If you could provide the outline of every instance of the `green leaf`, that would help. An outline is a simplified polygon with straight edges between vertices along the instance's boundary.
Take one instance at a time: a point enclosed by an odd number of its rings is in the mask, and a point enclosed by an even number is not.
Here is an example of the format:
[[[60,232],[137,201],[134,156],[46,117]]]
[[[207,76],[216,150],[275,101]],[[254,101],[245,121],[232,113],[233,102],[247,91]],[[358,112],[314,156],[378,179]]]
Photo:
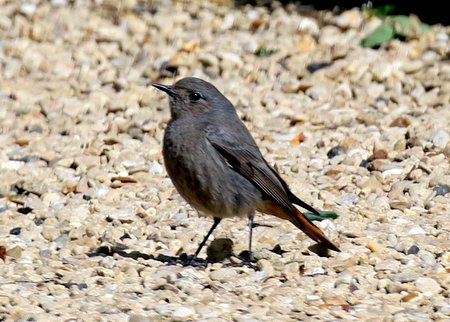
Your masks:
[[[254,54],[259,57],[267,57],[271,55],[276,52],[275,50],[271,49],[268,48],[263,45],[261,45],[255,50]]]
[[[386,5],[374,8],[373,10],[373,14],[376,16],[385,16],[389,14],[395,10],[396,9],[396,5],[390,4],[386,4]]]
[[[361,44],[364,47],[369,48],[373,48],[381,45],[382,44],[387,42],[394,38],[395,35],[394,28],[384,23],[378,27],[367,35],[366,37],[362,39]]]
[[[312,221],[321,221],[327,219],[334,219],[338,218],[338,216],[335,212],[329,211],[319,211],[320,215],[321,216],[317,216],[317,215],[309,211],[304,213],[305,216]]]

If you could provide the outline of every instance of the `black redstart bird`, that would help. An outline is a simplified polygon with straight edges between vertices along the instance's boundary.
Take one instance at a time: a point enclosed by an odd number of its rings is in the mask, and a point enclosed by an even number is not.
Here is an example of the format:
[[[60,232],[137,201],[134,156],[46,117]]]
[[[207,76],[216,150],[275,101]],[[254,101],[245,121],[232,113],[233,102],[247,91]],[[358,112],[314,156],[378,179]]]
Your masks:
[[[193,258],[194,261],[211,234],[223,218],[235,216],[248,216],[250,232],[249,241],[249,254],[251,259],[252,230],[255,211],[264,213],[288,220],[314,240],[325,247],[335,251],[340,251],[324,234],[321,230],[299,211],[294,204],[319,215],[316,210],[293,194],[286,183],[264,158],[248,130],[238,116],[231,102],[211,84],[198,78],[188,77],[180,80],[171,86],[154,83],[154,87],[168,94],[170,102],[171,118],[165,130],[163,145],[163,154],[166,170],[177,190],[185,200],[200,212],[212,216],[215,222],[200,244]]]

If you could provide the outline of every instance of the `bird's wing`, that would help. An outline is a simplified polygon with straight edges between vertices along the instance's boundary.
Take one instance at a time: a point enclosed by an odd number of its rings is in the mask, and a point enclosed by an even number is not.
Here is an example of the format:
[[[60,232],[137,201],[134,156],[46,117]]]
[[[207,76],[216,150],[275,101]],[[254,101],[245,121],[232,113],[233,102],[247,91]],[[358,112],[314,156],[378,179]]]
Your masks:
[[[240,141],[236,136],[236,134],[211,127],[206,129],[206,138],[214,148],[225,160],[229,167],[230,167],[258,187],[271,201],[262,207],[263,211],[290,221],[314,240],[335,251],[339,251],[339,248],[332,243],[317,226],[316,226],[303,214],[292,205],[294,203],[318,214],[316,210],[302,201],[291,192],[282,178],[268,165],[255,144],[248,140],[247,143],[236,143]]]
[[[269,169],[275,174],[275,175],[279,180],[283,186],[287,194],[290,201],[295,204],[309,211],[318,216],[321,216],[319,212],[310,205],[298,198],[295,194],[291,192],[287,184],[276,171],[272,168]]]
[[[255,144],[241,143],[234,133],[226,132],[222,130],[210,127],[206,131],[206,138],[215,149],[226,161],[230,167],[255,185],[269,197],[285,208],[292,210],[293,206],[284,183],[280,177],[273,171],[264,159]]]

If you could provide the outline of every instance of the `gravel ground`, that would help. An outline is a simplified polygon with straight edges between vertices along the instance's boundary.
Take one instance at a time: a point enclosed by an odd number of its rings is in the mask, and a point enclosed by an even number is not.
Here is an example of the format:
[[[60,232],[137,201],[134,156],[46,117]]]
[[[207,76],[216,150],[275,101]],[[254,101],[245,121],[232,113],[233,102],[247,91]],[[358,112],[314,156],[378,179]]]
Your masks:
[[[0,320],[41,321],[278,321],[323,320],[409,321],[450,320],[450,257],[450,174],[450,100],[449,29],[436,25],[421,39],[402,42],[397,39],[377,50],[360,48],[359,40],[381,22],[354,9],[340,14],[301,15],[292,7],[222,7],[210,2],[128,1],[0,1]],[[161,140],[169,115],[167,98],[148,84],[153,81],[169,84],[183,76],[197,76],[212,82],[233,102],[271,164],[275,165],[297,195],[320,209],[336,211],[340,218],[319,224],[343,251],[320,257],[314,251],[312,241],[287,222],[258,214],[254,238],[256,268],[225,265],[239,260],[227,259],[201,267],[182,266],[174,261],[182,253],[192,254],[211,224],[211,218],[199,218],[175,191],[162,165]],[[232,241],[235,255],[247,249],[246,220],[226,219],[213,234],[217,241]]]

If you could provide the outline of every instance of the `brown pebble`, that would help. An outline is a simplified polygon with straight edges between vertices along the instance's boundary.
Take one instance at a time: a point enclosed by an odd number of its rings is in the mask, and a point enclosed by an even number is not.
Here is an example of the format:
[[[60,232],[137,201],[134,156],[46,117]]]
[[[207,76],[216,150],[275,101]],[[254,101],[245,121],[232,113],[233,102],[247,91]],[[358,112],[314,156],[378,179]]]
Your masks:
[[[399,127],[404,128],[408,127],[411,123],[410,119],[402,116],[403,117],[398,117],[391,122],[390,127]]]
[[[367,244],[367,248],[372,252],[376,252],[377,251],[379,247],[378,244],[377,244],[374,242],[370,240],[369,240]]]
[[[377,150],[366,160],[371,161],[378,159],[387,159],[388,155],[387,151],[380,149],[381,150]]]
[[[419,293],[414,291],[415,292],[412,292],[406,295],[401,298],[401,302],[409,302],[415,298],[419,296]]]
[[[134,178],[130,177],[116,176],[118,177],[113,177],[112,176],[111,181],[118,181],[124,183],[135,183],[139,182]]]

